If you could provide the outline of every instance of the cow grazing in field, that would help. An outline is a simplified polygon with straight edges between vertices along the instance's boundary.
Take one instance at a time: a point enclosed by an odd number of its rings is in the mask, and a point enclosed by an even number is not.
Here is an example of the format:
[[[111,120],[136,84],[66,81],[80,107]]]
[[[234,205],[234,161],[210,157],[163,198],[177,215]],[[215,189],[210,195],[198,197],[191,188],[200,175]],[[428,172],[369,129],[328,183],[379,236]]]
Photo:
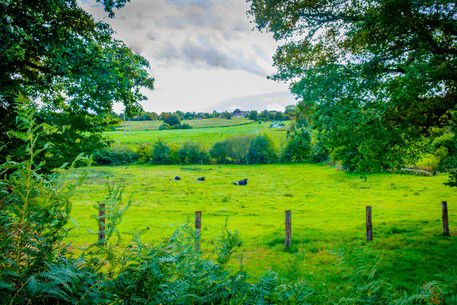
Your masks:
[[[176,176],[175,175],[174,180],[177,181],[181,180],[181,177],[180,176]]]
[[[236,185],[247,185],[247,180],[248,180],[246,177],[245,179],[237,181],[232,184]]]
[[[203,175],[202,177],[198,177],[197,180],[198,181],[205,181],[205,177]]]

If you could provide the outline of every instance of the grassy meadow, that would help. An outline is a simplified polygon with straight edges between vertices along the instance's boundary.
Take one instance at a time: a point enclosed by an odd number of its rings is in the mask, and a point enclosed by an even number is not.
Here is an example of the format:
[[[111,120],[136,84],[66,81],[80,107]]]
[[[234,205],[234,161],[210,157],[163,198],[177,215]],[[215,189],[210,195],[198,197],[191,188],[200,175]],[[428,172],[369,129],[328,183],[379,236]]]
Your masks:
[[[97,237],[96,210],[94,206],[107,195],[107,185],[120,184],[125,186],[124,200],[131,198],[133,203],[119,228],[123,243],[127,243],[140,231],[142,241],[155,244],[165,240],[177,229],[186,224],[193,225],[195,211],[202,211],[202,252],[209,257],[226,224],[231,231],[238,231],[243,243],[230,261],[231,268],[238,268],[242,265],[255,279],[270,269],[291,280],[301,279],[312,285],[319,285],[343,294],[347,282],[356,274],[376,274],[376,278],[391,283],[395,289],[411,292],[426,282],[444,280],[457,274],[457,191],[443,185],[447,179],[446,175],[424,177],[384,173],[367,175],[366,180],[358,174],[350,174],[325,165],[313,164],[227,165],[144,165],[99,166],[86,169],[87,179],[75,198],[72,214],[75,224],[68,239],[75,246],[83,246],[95,242]],[[186,130],[157,130],[162,121],[129,122],[107,135],[118,145],[134,146],[143,143],[153,143],[160,138],[174,147],[188,141],[198,143],[207,150],[216,142],[230,137],[263,134],[270,135],[279,149],[286,140],[286,128],[270,129],[268,123],[259,124],[243,118],[209,119],[188,121],[194,128]],[[451,237],[441,237],[441,204],[444,199],[449,202]],[[288,209],[292,210],[292,246],[288,251],[284,251],[284,211]],[[374,242],[365,242],[365,205],[373,206]],[[233,182],[243,178],[249,178],[248,186],[234,186]],[[207,182],[197,182],[195,178],[205,175]],[[181,176],[183,181],[172,181],[175,175]]]
[[[243,243],[230,262],[234,269],[242,263],[248,272],[257,276],[269,270],[278,271],[283,277],[302,278],[311,283],[323,283],[330,288],[343,288],[349,275],[356,273],[361,266],[376,267],[377,273],[382,279],[392,283],[396,288],[413,290],[426,281],[439,280],[457,272],[457,195],[456,191],[443,185],[448,177],[444,175],[432,177],[386,174],[368,175],[366,181],[355,174],[349,174],[324,165],[310,164],[293,164],[289,165],[235,165],[163,166],[141,165],[110,167],[95,167],[88,169],[87,180],[75,198],[72,216],[78,225],[72,229],[69,239],[76,247],[96,241],[96,222],[91,216],[97,213],[94,204],[106,197],[108,183],[120,183],[125,185],[124,199],[131,198],[133,203],[119,228],[125,244],[136,233],[143,231],[142,240],[148,243],[156,243],[169,236],[176,229],[186,223],[193,225],[194,211],[202,210],[202,253],[210,253],[215,238],[220,235],[227,221],[228,229],[239,231]],[[287,208],[292,210],[292,248],[287,252],[283,249],[284,233],[284,212]],[[441,237],[441,200],[449,201],[451,238]],[[374,242],[365,242],[365,205],[373,205]],[[250,179],[247,186],[235,186],[231,182],[245,177]],[[196,182],[197,176],[206,176],[207,182]],[[183,181],[172,181],[174,175],[182,176]]]
[[[269,135],[278,147],[284,143],[286,135],[286,128],[269,129],[270,122],[258,124],[245,118],[239,118],[225,119],[215,118],[209,119],[182,121],[183,123],[187,123],[193,127],[193,129],[163,130],[157,130],[162,123],[161,121],[141,121],[127,122],[122,125],[115,131],[105,132],[110,139],[114,140],[115,144],[132,146],[144,143],[152,143],[160,139],[172,145],[178,146],[186,142],[195,142],[200,144],[203,148],[208,149],[216,142],[234,136],[254,136],[260,134],[265,134]]]
[[[194,128],[202,128],[221,127],[225,127],[242,125],[246,124],[253,123],[253,121],[243,117],[235,117],[231,119],[219,118],[200,119],[202,120],[194,119],[196,120],[183,120],[182,123],[188,124]],[[118,131],[152,131],[157,130],[163,123],[163,121],[156,120],[154,121],[125,121],[120,124],[116,129]]]

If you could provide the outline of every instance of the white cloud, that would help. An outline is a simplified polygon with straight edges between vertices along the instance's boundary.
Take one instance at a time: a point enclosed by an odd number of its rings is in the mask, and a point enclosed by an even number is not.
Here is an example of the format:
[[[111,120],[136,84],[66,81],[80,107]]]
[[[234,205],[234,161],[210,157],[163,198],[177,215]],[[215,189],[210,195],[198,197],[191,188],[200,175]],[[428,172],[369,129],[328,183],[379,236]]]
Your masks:
[[[156,91],[148,94],[151,103],[144,108],[157,111],[182,109],[187,110],[204,109],[209,105],[228,98],[288,89],[286,85],[267,80],[265,76],[272,73],[272,55],[276,46],[270,34],[252,31],[252,26],[246,16],[247,5],[244,0],[133,0],[123,8],[117,11],[114,19],[107,18],[107,14],[98,6],[93,6],[93,2],[81,2],[83,7],[97,18],[109,23],[117,33],[117,37],[121,39],[133,50],[141,54],[151,62],[151,73],[156,79]]]
[[[201,68],[220,68],[230,70],[239,70],[261,76],[266,76],[266,69],[260,65],[256,57],[247,54],[243,49],[239,48],[232,49],[229,47],[224,47],[211,40],[209,37],[201,36],[193,40],[188,39],[178,48],[171,43],[164,46],[157,57],[159,63],[163,66],[180,62],[187,66]]]

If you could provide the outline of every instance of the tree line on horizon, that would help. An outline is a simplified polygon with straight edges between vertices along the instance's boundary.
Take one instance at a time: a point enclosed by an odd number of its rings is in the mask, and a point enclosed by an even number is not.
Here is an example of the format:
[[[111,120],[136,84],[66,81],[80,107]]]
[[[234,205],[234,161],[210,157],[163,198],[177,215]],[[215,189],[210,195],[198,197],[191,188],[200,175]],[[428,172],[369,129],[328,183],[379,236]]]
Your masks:
[[[218,118],[231,119],[234,117],[244,117],[254,121],[276,121],[293,120],[295,117],[296,105],[290,105],[285,107],[285,111],[273,110],[267,110],[259,111],[255,110],[243,111],[239,109],[232,111],[225,111],[219,112],[215,110],[211,112],[184,112],[179,110],[172,112],[162,112],[160,113],[145,111],[141,113],[130,117],[123,112],[119,113],[113,113],[113,116],[121,120],[136,121],[164,121],[168,118],[173,117],[182,120],[190,120],[203,119]]]

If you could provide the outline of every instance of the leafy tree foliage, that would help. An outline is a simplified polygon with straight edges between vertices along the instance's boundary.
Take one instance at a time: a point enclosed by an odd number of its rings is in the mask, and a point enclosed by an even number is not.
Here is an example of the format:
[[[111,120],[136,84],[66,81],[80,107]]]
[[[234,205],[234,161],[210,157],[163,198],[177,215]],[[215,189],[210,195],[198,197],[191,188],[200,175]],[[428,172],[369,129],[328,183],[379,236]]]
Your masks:
[[[116,145],[111,147],[95,151],[93,155],[93,160],[97,163],[103,165],[118,165],[134,163],[139,160],[140,154],[129,147],[125,146]]]
[[[286,118],[282,112],[281,111],[277,111],[275,114],[273,119],[277,121],[282,121],[286,120]]]
[[[320,132],[323,142],[330,150],[332,157],[350,170],[380,170],[388,168],[397,168],[417,160],[425,148],[422,143],[430,137],[431,128],[450,125],[456,106],[457,96],[456,87],[457,67],[456,20],[457,8],[454,1],[378,0],[304,1],[250,0],[250,13],[254,16],[259,29],[271,31],[277,40],[284,42],[277,50],[274,60],[278,72],[272,77],[277,80],[292,80],[292,92],[302,99],[301,108],[308,116],[312,126]]]
[[[215,163],[223,164],[228,163],[229,159],[228,146],[226,141],[217,141],[212,147],[209,152],[210,156],[217,162]]]
[[[177,115],[171,114],[169,115],[167,115],[164,119],[164,123],[165,123],[171,126],[179,125],[180,123],[180,119]]]
[[[289,105],[285,107],[285,109],[284,114],[289,117],[289,119],[293,119],[290,117],[294,117],[295,115],[295,114],[297,107],[296,105]]]
[[[207,161],[207,154],[195,143],[189,142],[185,142],[179,149],[177,153],[178,155],[179,161],[182,163],[189,164],[202,163]]]
[[[299,162],[311,159],[310,158],[312,146],[311,143],[311,132],[307,125],[297,122],[288,132],[287,136],[287,140],[282,157],[284,161],[293,162]]]
[[[235,137],[229,138],[223,141],[225,143],[223,146],[226,150],[226,155],[232,164],[233,163],[240,164],[247,163],[247,156],[249,152],[249,149],[251,141],[251,137],[237,136],[239,137]]]
[[[232,113],[230,112],[224,111],[226,112],[222,112],[220,115],[221,118],[230,119],[232,119]]]
[[[152,79],[147,75],[148,61],[131,51],[123,42],[113,38],[113,30],[105,23],[95,21],[93,17],[79,6],[77,0],[49,1],[16,1],[0,0],[0,25],[2,29],[0,34],[0,141],[4,144],[10,141],[5,133],[14,126],[15,112],[14,101],[21,93],[40,104],[38,120],[55,127],[43,137],[43,141],[51,141],[53,145],[48,152],[47,162],[49,167],[60,165],[65,161],[72,159],[81,152],[90,152],[107,142],[102,139],[101,132],[114,121],[111,111],[114,102],[123,103],[129,116],[135,114],[141,109],[139,101],[146,99],[140,92],[140,88],[152,88]],[[127,0],[105,0],[99,1],[110,15],[114,16],[114,9],[122,7]],[[9,143],[1,155],[3,159],[14,150],[15,146]]]
[[[259,119],[264,120],[262,121],[267,121],[272,119],[272,116],[268,110],[266,110],[262,111],[259,115]]]
[[[274,145],[272,141],[268,136],[264,135],[258,135],[251,140],[247,157],[249,164],[265,164],[274,162],[278,159],[275,151]]]
[[[252,110],[251,112],[250,110],[248,117],[249,119],[254,121],[258,121],[258,112],[256,110]]]
[[[162,164],[171,164],[173,160],[172,151],[168,144],[161,140],[158,140],[153,146],[151,156],[151,160],[153,163]]]

